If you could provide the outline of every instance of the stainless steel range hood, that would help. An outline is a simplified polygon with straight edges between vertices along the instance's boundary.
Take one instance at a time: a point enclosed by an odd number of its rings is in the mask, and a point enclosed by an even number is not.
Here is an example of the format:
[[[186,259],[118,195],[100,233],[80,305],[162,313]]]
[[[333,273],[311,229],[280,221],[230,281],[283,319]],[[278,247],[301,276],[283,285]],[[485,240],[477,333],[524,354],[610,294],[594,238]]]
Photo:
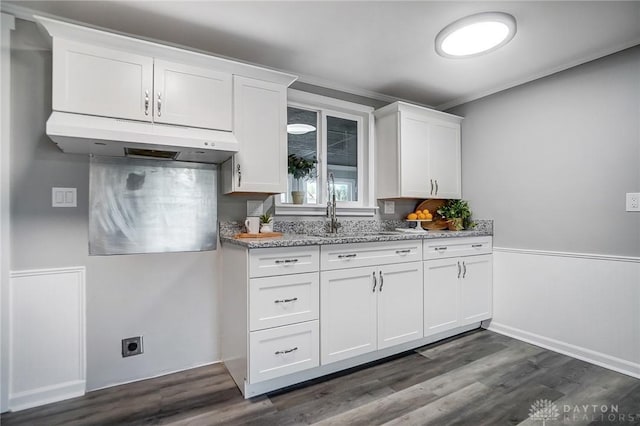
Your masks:
[[[232,132],[158,124],[54,111],[47,122],[46,133],[64,153],[89,154],[120,157],[130,156],[204,163],[221,163],[238,151],[238,142]]]

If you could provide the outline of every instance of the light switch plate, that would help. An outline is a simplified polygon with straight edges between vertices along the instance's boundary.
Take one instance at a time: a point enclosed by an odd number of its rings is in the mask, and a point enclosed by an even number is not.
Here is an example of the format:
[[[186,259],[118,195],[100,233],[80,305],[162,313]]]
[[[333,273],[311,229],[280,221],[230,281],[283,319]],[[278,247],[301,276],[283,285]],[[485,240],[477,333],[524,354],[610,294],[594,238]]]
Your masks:
[[[77,188],[68,188],[52,187],[52,207],[77,207]]]
[[[640,193],[627,193],[626,196],[626,211],[629,212],[640,212]]]
[[[394,214],[395,212],[395,202],[393,201],[384,201],[384,214]]]
[[[259,200],[247,200],[247,216],[251,217],[260,216],[263,214],[263,201]]]

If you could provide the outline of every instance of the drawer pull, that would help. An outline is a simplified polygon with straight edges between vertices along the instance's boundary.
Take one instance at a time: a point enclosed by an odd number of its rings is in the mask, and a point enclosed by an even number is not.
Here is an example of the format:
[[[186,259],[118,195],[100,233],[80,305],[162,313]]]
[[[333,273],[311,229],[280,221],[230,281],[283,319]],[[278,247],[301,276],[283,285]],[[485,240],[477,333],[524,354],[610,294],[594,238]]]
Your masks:
[[[339,260],[340,259],[347,258],[354,258],[358,255],[356,254],[340,254],[342,255],[338,255]]]
[[[464,279],[466,277],[467,269],[465,261],[462,262],[463,268],[463,273],[462,278]]]
[[[472,248],[479,248],[483,246],[482,244],[472,244]]]
[[[373,273],[373,287],[372,292],[376,293],[375,292],[377,284],[377,280],[375,270]]]
[[[383,276],[383,272],[381,271],[379,271],[380,281],[379,292],[382,292],[383,288],[384,280]]]
[[[276,350],[275,355],[278,355],[287,354],[298,350],[298,347],[294,347],[294,348],[283,350],[277,351]]]
[[[286,259],[282,260],[276,260],[275,263],[278,264],[288,264],[295,263],[299,261],[299,259]]]
[[[461,266],[459,260],[457,263],[458,273],[457,277],[459,280],[461,273]]]
[[[405,249],[401,250],[396,250],[395,253],[398,254],[407,254],[411,253],[411,250],[409,249]]]
[[[447,247],[435,247],[435,251],[443,251],[447,250]]]
[[[274,303],[278,304],[279,303],[288,303],[293,302],[298,300],[298,298],[296,297],[288,299],[275,300]]]

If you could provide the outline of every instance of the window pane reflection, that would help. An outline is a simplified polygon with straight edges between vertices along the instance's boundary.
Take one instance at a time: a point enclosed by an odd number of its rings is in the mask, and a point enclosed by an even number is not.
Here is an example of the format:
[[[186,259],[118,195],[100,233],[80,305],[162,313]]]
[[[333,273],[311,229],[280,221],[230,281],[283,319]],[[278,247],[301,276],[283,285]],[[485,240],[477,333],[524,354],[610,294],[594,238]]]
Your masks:
[[[357,201],[358,197],[358,125],[357,121],[335,117],[327,116],[327,163],[328,173],[333,173],[335,181],[336,201]]]
[[[294,155],[296,160],[317,161],[318,156],[317,153],[317,142],[318,134],[317,130],[318,112],[292,107],[288,107],[288,156]],[[299,195],[303,203],[313,204],[317,204],[317,173],[315,169],[311,172],[312,173],[296,179],[289,169],[288,182],[288,189],[287,193],[281,194],[281,201],[287,203],[294,203],[293,192],[298,191],[303,193]],[[300,164],[299,161],[294,164]],[[300,202],[300,198],[296,201]]]

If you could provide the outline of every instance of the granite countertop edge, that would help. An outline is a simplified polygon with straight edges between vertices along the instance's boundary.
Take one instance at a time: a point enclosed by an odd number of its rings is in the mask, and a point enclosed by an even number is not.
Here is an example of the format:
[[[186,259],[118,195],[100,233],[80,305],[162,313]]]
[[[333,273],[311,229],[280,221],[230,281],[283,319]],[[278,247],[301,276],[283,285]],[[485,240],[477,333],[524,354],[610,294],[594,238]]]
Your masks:
[[[462,231],[430,231],[424,234],[403,234],[399,233],[396,235],[364,235],[360,236],[348,235],[325,236],[321,237],[301,234],[286,234],[282,237],[272,238],[248,239],[237,239],[232,236],[224,235],[219,236],[222,244],[228,243],[251,249],[254,248],[267,248],[324,245],[375,242],[382,242],[431,239],[454,238],[469,237],[492,236],[492,232],[481,230],[464,230]]]

